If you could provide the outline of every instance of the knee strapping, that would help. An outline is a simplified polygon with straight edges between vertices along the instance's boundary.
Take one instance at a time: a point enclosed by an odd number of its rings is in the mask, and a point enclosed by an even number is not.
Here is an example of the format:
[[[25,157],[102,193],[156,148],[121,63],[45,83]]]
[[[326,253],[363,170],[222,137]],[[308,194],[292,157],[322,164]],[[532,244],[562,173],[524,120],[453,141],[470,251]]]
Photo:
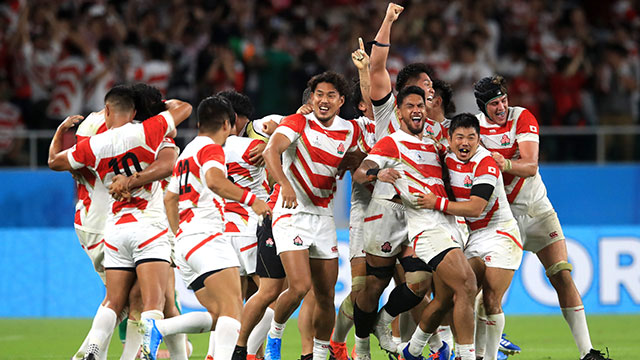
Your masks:
[[[570,272],[572,271],[573,267],[571,264],[566,261],[559,261],[546,269],[546,276],[550,278],[554,276],[560,272],[560,271],[567,270]]]
[[[425,271],[416,271],[412,272],[408,272],[405,274],[406,282],[408,285],[417,284],[427,280],[433,275],[429,272]]]
[[[366,267],[366,271],[367,275],[371,275],[376,277],[380,279],[388,279],[392,277],[393,275],[394,269],[394,265],[379,267],[374,267],[370,265],[367,262]]]
[[[352,277],[351,291],[354,292],[360,291],[360,290],[364,289],[366,281],[366,276],[357,276],[353,278]]]

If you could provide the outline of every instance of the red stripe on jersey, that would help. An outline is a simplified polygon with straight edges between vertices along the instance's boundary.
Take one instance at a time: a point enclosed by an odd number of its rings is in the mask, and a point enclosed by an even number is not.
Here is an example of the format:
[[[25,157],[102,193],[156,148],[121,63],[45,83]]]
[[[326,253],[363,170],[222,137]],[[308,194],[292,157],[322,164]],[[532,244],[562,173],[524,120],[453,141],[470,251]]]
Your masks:
[[[168,121],[161,115],[159,114],[146,120],[142,123],[144,128],[145,138],[145,144],[153,149],[157,149],[164,139],[166,133],[169,125],[167,123]]]
[[[335,182],[335,178],[330,176],[320,175],[314,174],[312,170],[307,163],[298,147],[296,150],[296,155],[305,172],[308,176],[310,180],[312,185],[318,189],[329,190],[333,189]],[[295,166],[295,162],[291,165],[292,169]]]
[[[333,155],[320,148],[314,147],[308,139],[305,132],[300,135],[303,143],[306,148],[309,155],[311,161],[334,167],[338,167],[338,166],[342,160],[342,158]]]
[[[243,220],[248,221],[249,217],[249,213],[243,206],[243,205],[237,202],[233,202],[229,201],[231,202],[226,202],[226,204],[224,210],[227,212],[231,212],[237,214],[241,216]]]
[[[289,128],[295,132],[301,134],[303,131],[306,124],[307,120],[303,115],[299,114],[295,114],[286,117],[281,120],[279,126],[284,126]]]
[[[240,248],[240,252],[243,252],[248,250],[257,246],[259,244],[256,242],[254,243],[253,243],[244,247]]]
[[[415,150],[425,152],[430,152],[437,153],[437,151],[434,145],[430,144],[417,143],[413,142],[405,141],[399,141],[402,145],[406,147],[410,150]]]
[[[505,232],[503,232],[499,230],[497,230],[496,233],[509,237],[511,240],[515,242],[518,247],[522,250],[523,250],[523,247],[521,243],[517,241],[517,239],[510,234]]]
[[[222,221],[224,222],[225,217],[224,216],[224,205],[220,204],[217,199],[214,198],[213,201],[215,206],[218,210],[220,214]],[[224,202],[224,199],[223,200]]]
[[[110,249],[117,252],[118,250],[119,252],[118,248],[112,245],[105,241],[104,242],[105,246]]]
[[[331,130],[325,129],[313,121],[308,121],[310,129],[322,133],[328,137],[335,140],[341,141],[345,141],[349,134],[350,134],[350,130]]]
[[[453,192],[456,199],[470,199],[470,195],[471,189],[469,188],[459,187],[455,186],[451,186]]]
[[[503,126],[497,127],[481,127],[480,135],[497,135],[501,134],[508,133],[510,132],[513,124],[514,119],[511,119],[506,122]]]
[[[99,242],[94,244],[87,247],[87,250],[92,250],[99,246],[100,244],[105,243],[105,240],[103,239],[102,238]]]
[[[137,219],[131,214],[125,214],[114,224],[119,225],[117,224],[122,224],[134,222],[137,222]]]
[[[138,246],[139,249],[141,249],[160,237],[168,232],[168,229],[165,229],[151,238],[145,241]]]
[[[224,232],[226,233],[230,232],[232,233],[236,233],[240,232],[239,228],[235,224],[231,222],[227,222],[225,225],[225,229]]]
[[[243,177],[249,179],[249,180],[253,180],[253,179],[249,170],[241,166],[239,163],[235,162],[229,162],[231,163],[227,163],[228,175],[235,176]]]
[[[419,164],[416,163],[408,157],[402,157],[406,164],[410,166],[418,172],[423,176],[427,178],[433,177],[436,178],[441,178],[442,174],[441,165]]]
[[[499,208],[499,202],[496,200],[493,206],[483,219],[468,223],[471,230],[475,230],[483,228],[487,226],[493,216],[493,215]]]
[[[168,77],[168,74],[162,74],[158,75],[155,75],[150,77],[147,81],[148,83],[159,82],[163,82],[167,81]]]
[[[81,213],[80,215],[81,210],[77,210],[75,213],[74,222],[74,224],[82,226],[81,217]]]
[[[494,151],[499,153],[505,157],[505,159],[512,159],[515,155],[517,150],[517,146],[513,146],[508,148],[503,148],[489,149],[490,151]]]
[[[198,152],[196,156],[197,159],[200,164],[204,164],[209,161],[213,160],[213,161],[217,162],[223,166],[225,165],[226,160],[224,151],[221,145],[215,144],[208,144],[201,148]]]
[[[91,204],[91,201],[88,190],[85,185],[81,184],[79,184],[77,188],[77,194],[78,200],[82,201],[83,206],[85,207],[88,212]],[[87,168],[82,168],[85,169]]]
[[[57,70],[58,76],[59,76],[64,73],[72,73],[75,77],[79,78],[81,77],[81,73],[80,69],[76,66],[67,66],[65,67],[60,68]]]
[[[446,165],[448,169],[448,170],[461,173],[469,173],[473,172],[473,170],[475,163],[473,162],[462,163],[457,161],[450,157],[447,157],[445,161],[446,161]]]
[[[192,187],[191,186],[191,191],[185,192],[184,193],[179,195],[179,200],[180,202],[185,201],[191,201],[194,206],[199,203],[198,202],[200,197],[200,193],[199,193]]]
[[[333,197],[333,191],[328,198],[325,198],[316,196],[308,186],[305,181],[301,174],[296,167],[292,164],[290,167],[293,175],[296,179],[314,205],[320,207],[327,208]],[[334,184],[335,186],[335,181]]]
[[[84,167],[77,170],[75,171],[79,172],[86,182],[88,182],[91,187],[94,187],[96,182],[97,178],[94,173],[89,170],[88,168]]]
[[[189,223],[194,216],[194,213],[191,208],[189,208],[184,210],[179,214],[179,223],[181,223],[185,221]]]
[[[95,166],[96,158],[91,148],[90,144],[90,140],[91,139],[87,138],[76,145],[76,147],[72,154],[74,158],[77,162],[81,163],[86,166],[91,166],[91,167]]]
[[[197,250],[203,246],[208,242],[221,235],[223,234],[221,233],[217,233],[215,234],[210,236],[205,239],[192,248],[186,255],[184,260],[188,260],[191,255]]]
[[[264,141],[257,139],[256,139],[251,142],[242,156],[242,158],[247,164],[254,165],[250,158],[251,158],[250,152],[254,150],[258,145],[263,144],[264,144]]]
[[[396,159],[400,159],[400,152],[393,138],[389,137],[384,137],[376,143],[369,154],[382,156],[391,158]]]
[[[525,181],[525,178],[519,178],[518,182],[516,184],[512,190],[510,194],[507,195],[507,199],[510,204],[513,203],[513,202],[519,193]]]
[[[137,197],[133,197],[126,201],[115,201],[112,207],[112,214],[116,214],[125,208],[136,208],[140,210],[146,209],[148,202],[147,200]]]
[[[67,109],[70,108],[71,105],[69,100],[65,93],[57,93],[52,99],[51,101],[52,103],[58,100],[62,101]]]
[[[286,214],[282,215],[275,219],[272,224],[272,228],[275,227],[276,223],[281,219],[285,218],[290,217],[293,215],[291,214]]]
[[[124,162],[128,166],[129,166],[132,171],[132,173],[137,171],[134,167],[132,170],[133,164],[130,160],[125,162],[123,158],[129,154],[134,154],[140,163],[144,163],[151,164],[155,159],[155,154],[152,152],[141,146],[138,146],[126,152],[113,157],[108,157],[102,158],[95,168],[96,171],[102,180],[105,178],[107,174],[114,171],[113,166],[113,159],[117,159],[115,161],[119,168]]]
[[[383,214],[380,214],[376,215],[364,218],[364,222],[368,222],[373,221],[379,219],[381,219],[383,216]]]
[[[60,89],[66,87],[70,90],[66,93],[75,93],[76,91],[76,89],[74,83],[69,80],[65,80],[62,80],[57,83],[57,88]]]

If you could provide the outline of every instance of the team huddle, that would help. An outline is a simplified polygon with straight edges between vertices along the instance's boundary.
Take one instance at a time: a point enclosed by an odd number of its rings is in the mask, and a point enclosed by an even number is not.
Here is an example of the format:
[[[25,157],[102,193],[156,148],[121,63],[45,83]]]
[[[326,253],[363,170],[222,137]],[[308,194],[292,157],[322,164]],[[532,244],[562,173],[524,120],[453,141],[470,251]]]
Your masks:
[[[207,360],[281,359],[282,336],[287,321],[302,302],[298,325],[302,340],[301,359],[371,359],[369,334],[375,334],[382,349],[395,359],[426,359],[496,360],[520,352],[520,348],[501,337],[506,324],[501,302],[526,249],[536,254],[550,279],[582,360],[607,359],[592,347],[582,301],[572,279],[563,232],[538,171],[539,128],[536,119],[526,108],[509,106],[505,81],[500,75],[479,79],[473,86],[479,114],[462,113],[446,119],[453,108],[450,84],[435,79],[426,64],[411,64],[399,71],[394,92],[386,66],[392,26],[404,8],[391,2],[368,56],[362,41],[351,57],[360,77],[353,87],[343,76],[330,70],[311,78],[297,114],[250,121],[253,109],[247,96],[230,90],[205,98],[197,105],[198,134],[183,150],[175,146],[176,127],[191,115],[192,105],[176,99],[164,101],[158,90],[145,84],[115,86],[106,94],[104,110],[87,116],[71,115],[58,127],[50,146],[49,165],[53,170],[72,172],[79,188],[74,225],[80,242],[106,286],[106,295],[93,320],[92,328],[73,359],[106,359],[112,334],[119,323],[124,343],[121,359],[157,359],[159,344],[164,341],[172,359],[187,359],[192,349],[185,334],[211,331]],[[336,180],[349,170],[352,175],[349,245],[352,285],[336,316],[334,300],[338,271],[338,246],[333,211]],[[207,311],[181,314],[175,295],[174,267]],[[348,97],[360,116],[349,121],[338,116]],[[63,151],[63,134],[78,123],[75,146]],[[378,310],[379,298],[393,277],[396,284],[382,308]],[[345,341],[352,326],[355,330],[355,347],[350,355]]]

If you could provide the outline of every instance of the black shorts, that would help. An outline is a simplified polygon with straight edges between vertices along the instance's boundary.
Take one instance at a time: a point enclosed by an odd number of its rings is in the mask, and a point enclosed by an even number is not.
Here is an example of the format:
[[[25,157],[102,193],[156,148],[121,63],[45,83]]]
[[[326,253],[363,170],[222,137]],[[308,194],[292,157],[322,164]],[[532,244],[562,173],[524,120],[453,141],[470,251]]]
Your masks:
[[[263,220],[263,224],[257,226],[258,251],[257,258],[256,273],[261,277],[266,278],[281,279],[285,277],[285,272],[281,262],[280,258],[277,254],[275,243],[272,233],[272,219],[268,217]]]

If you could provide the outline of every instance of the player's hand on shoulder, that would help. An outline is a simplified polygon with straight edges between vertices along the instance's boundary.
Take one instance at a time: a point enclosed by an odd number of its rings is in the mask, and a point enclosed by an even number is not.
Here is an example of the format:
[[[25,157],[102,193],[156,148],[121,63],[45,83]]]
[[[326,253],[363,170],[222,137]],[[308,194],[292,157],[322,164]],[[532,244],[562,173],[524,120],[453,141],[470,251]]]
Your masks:
[[[85,118],[81,115],[71,115],[64,119],[62,123],[59,125],[59,129],[63,131],[65,131],[69,129],[77,124],[82,120]]]
[[[279,124],[272,120],[271,120],[264,122],[262,125],[262,131],[269,136],[271,136],[278,126],[278,125]]]
[[[393,184],[395,183],[395,181],[401,177],[399,172],[397,170],[389,168],[385,168],[385,169],[380,170],[377,175],[377,179],[380,181]]]
[[[120,201],[126,200],[131,198],[129,187],[129,178],[123,175],[116,175],[112,178],[112,182],[109,188],[109,193],[115,200]]]
[[[492,152],[491,154],[492,158],[496,161],[497,165],[499,166],[501,171],[504,171],[504,168],[506,164],[506,160],[503,155],[497,152]]]
[[[280,190],[282,198],[283,198],[283,207],[288,209],[297,207],[297,200],[296,195],[294,190],[290,184],[283,184],[285,185],[281,185],[281,190]]]
[[[260,167],[264,166],[265,162],[262,154],[266,146],[266,142],[260,142],[260,143],[253,147],[249,152],[249,159],[253,165]]]
[[[404,9],[405,8],[401,6],[392,2],[390,2],[387,9],[386,14],[386,19],[387,19],[393,22],[397,20],[400,14]]]
[[[260,199],[256,199],[254,203],[251,205],[252,209],[255,213],[261,217],[270,216],[271,216],[272,211],[270,207],[268,206],[266,202]]]
[[[431,193],[426,194],[424,193],[415,193],[417,194],[413,194],[416,196],[415,203],[418,207],[428,209],[435,209],[435,205],[436,203],[437,197],[435,194]]]

